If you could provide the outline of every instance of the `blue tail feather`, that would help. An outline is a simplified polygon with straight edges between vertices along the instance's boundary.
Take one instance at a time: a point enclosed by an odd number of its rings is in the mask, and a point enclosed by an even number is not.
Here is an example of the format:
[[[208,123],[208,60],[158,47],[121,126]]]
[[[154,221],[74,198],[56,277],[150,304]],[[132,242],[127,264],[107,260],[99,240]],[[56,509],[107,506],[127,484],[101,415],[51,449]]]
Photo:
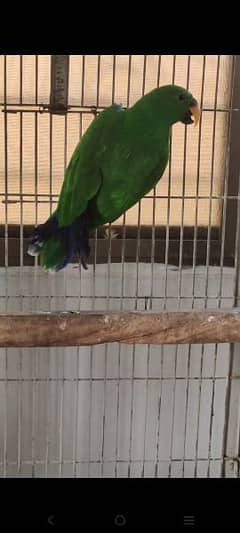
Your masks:
[[[34,231],[28,250],[29,255],[40,255],[40,262],[45,268],[54,271],[58,271],[64,268],[71,260],[74,255],[78,256],[80,262],[84,269],[87,269],[86,261],[90,252],[88,230],[88,218],[86,213],[81,214],[71,225],[64,227],[59,227],[57,216],[55,212],[45,223],[37,226]]]

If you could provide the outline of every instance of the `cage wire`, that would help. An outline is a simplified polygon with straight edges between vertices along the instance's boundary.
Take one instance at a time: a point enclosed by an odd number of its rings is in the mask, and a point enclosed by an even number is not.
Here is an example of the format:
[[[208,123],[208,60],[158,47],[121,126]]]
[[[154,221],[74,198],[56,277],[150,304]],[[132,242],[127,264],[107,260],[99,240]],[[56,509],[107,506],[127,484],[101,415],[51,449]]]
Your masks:
[[[240,76],[240,56],[191,55],[187,56],[128,55],[69,56],[67,107],[64,114],[55,114],[51,108],[51,56],[0,56],[1,143],[0,228],[0,312],[78,310],[179,310],[230,307],[239,305],[239,180],[240,158],[238,146],[240,98],[238,91]],[[87,347],[65,348],[0,348],[0,476],[71,477],[202,477],[239,476],[239,345],[217,344],[171,345],[124,345],[116,343]],[[84,273],[75,262],[54,276],[41,270],[36,260],[26,254],[28,238],[34,225],[44,221],[55,208],[66,167],[74,148],[96,113],[116,102],[128,107],[153,87],[174,83],[190,89],[203,110],[197,130],[177,124],[173,129],[168,167],[156,188],[113,224],[95,231],[91,239],[90,269]]]

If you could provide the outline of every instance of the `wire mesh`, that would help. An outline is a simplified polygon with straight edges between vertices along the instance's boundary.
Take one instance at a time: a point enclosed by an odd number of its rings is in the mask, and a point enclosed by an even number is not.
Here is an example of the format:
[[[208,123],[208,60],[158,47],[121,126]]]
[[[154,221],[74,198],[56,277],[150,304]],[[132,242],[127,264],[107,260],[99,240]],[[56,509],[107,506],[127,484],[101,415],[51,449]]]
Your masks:
[[[69,110],[64,117],[49,113],[50,56],[2,56],[0,65],[3,81],[0,90],[2,154],[2,183],[0,187],[3,261],[0,297],[1,309],[10,312],[16,310],[39,311],[101,309],[137,310],[188,309],[216,306],[233,307],[238,301],[239,208],[239,189],[234,195],[229,187],[230,148],[237,140],[232,133],[232,119],[240,112],[239,103],[233,100],[234,83],[240,67],[239,57],[233,56],[70,56]],[[231,383],[231,349],[228,345],[162,346],[116,346],[67,349],[1,350],[0,390],[3,396],[0,418],[3,438],[0,444],[0,473],[5,477],[9,475],[95,477],[192,477],[225,475],[227,418],[229,410]],[[87,274],[74,263],[56,277],[41,272],[36,260],[27,263],[25,227],[39,223],[55,209],[63,175],[73,149],[96,113],[117,101],[127,108],[150,89],[166,83],[176,83],[190,88],[203,109],[198,131],[176,126],[171,140],[169,166],[159,185],[117,222],[122,238],[113,236],[114,223],[107,228],[105,240],[96,229],[92,239],[92,261]],[[236,227],[231,253],[226,238],[230,204]],[[142,263],[141,253],[146,225],[150,227],[148,262]],[[130,241],[133,250],[131,263],[127,261],[127,232],[133,226],[135,232]],[[218,237],[218,257],[214,264],[211,253],[216,228]],[[185,266],[185,248],[191,240],[191,265]],[[204,239],[205,252],[199,267],[198,249]],[[15,245],[14,266],[9,266],[13,240]],[[166,230],[160,243],[156,235],[162,225]],[[171,262],[171,249],[177,250],[175,267]],[[157,260],[161,243],[164,262]],[[205,237],[199,237],[199,227],[205,227]],[[118,263],[113,260],[116,249],[120,251]],[[107,251],[106,260],[101,260],[104,245]],[[17,236],[10,237],[13,225]],[[186,237],[185,228],[189,227],[190,237]]]

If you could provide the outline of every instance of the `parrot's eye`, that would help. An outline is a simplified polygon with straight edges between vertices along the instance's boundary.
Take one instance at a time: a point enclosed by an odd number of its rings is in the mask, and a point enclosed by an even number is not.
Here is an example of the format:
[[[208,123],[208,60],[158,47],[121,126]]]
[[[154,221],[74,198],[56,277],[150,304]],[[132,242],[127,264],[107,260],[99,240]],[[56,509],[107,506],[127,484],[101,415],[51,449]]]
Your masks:
[[[186,97],[182,94],[180,94],[178,98],[179,98],[179,100],[183,101],[185,98]]]

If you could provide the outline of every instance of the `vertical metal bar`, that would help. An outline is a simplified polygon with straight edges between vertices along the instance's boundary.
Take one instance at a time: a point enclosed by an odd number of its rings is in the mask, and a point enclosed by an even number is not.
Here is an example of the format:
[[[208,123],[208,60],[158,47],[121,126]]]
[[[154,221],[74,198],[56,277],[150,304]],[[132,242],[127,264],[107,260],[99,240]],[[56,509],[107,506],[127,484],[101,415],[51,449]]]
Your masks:
[[[153,213],[152,228],[151,251],[151,282],[150,291],[149,304],[150,310],[152,310],[153,296],[153,290],[154,268],[155,246],[155,234],[156,212],[156,187],[154,187],[153,196]],[[147,349],[147,368],[146,391],[146,404],[145,409],[144,432],[144,445],[143,458],[142,477],[144,477],[145,473],[146,449],[147,425],[148,408],[149,392],[149,376],[150,354],[150,344],[148,344]]]
[[[135,290],[134,307],[136,311],[138,307],[138,297],[139,275],[139,262],[140,254],[141,238],[140,240],[141,234],[141,212],[142,202],[141,199],[138,203],[138,210],[137,233],[136,260],[136,281]],[[133,430],[133,413],[134,391],[134,381],[135,365],[135,361],[136,345],[134,344],[132,349],[133,361],[132,367],[131,386],[131,404],[130,427],[130,433],[129,454],[128,473],[128,477],[131,477],[131,468],[132,452]],[[146,79],[146,69],[147,55],[144,56],[143,69],[142,96],[144,95]]]
[[[107,360],[108,348],[108,344],[105,344],[104,365],[104,392],[103,409],[102,432],[102,439],[101,462],[101,477],[103,477],[104,465],[104,450],[105,438],[106,416],[106,392],[107,370]],[[107,286],[106,305],[106,309],[109,310],[110,298],[110,290],[111,268],[111,225],[109,222],[108,229],[109,227],[108,240],[108,251],[107,274]]]
[[[117,408],[116,419],[117,417],[116,425],[116,429],[115,452],[115,478],[117,478],[118,454],[118,448],[119,426],[119,420],[120,398],[120,376],[121,354],[121,345],[119,342],[118,347],[118,365],[117,388]],[[123,310],[124,286],[124,277],[125,255],[126,231],[126,213],[124,213],[123,218],[122,232],[121,251],[121,283],[120,306],[120,310]]]
[[[163,345],[160,348],[161,359],[160,357],[160,364],[161,372],[159,396],[158,405],[157,425],[156,446],[156,453],[154,473],[154,477],[158,477],[158,461],[160,441],[160,432],[161,410],[162,386],[163,378],[162,380],[163,372]],[[161,63],[162,57],[160,54],[158,59],[157,82],[158,88],[160,84],[161,70]],[[168,195],[168,203],[167,226],[169,230],[170,201],[170,199]],[[165,252],[165,268],[166,270],[167,258],[166,253],[167,247],[166,245]],[[175,61],[173,64],[173,81],[174,83],[175,67]],[[154,190],[154,196],[156,196],[156,187]],[[169,189],[170,178],[169,176],[168,187]],[[155,228],[154,230],[154,239],[155,237]],[[155,197],[154,199],[154,205],[155,203]],[[166,290],[166,284],[165,286],[165,292]],[[170,170],[169,175],[170,177]],[[170,150],[171,152],[171,147]],[[170,165],[170,160],[169,163]],[[155,214],[154,217],[155,219]]]
[[[50,203],[49,207],[50,211],[50,216],[52,213],[53,206],[52,199],[52,187],[53,165],[53,117],[51,113],[49,113],[49,189]],[[50,428],[51,424],[50,415],[50,409],[47,409],[46,418],[46,426],[45,430],[46,434],[46,441],[45,464],[45,477],[48,477],[49,459],[50,437]],[[46,382],[46,386],[48,401],[48,406],[50,403],[50,393],[51,389],[50,374],[50,365],[51,349],[48,349],[47,355],[48,361],[47,360],[48,373],[48,377]],[[49,294],[48,298],[48,302],[49,312],[51,312],[52,306],[52,284],[51,286],[52,279],[48,273]]]
[[[79,397],[79,385],[80,363],[80,349],[78,346],[77,351],[76,365],[77,371],[76,391],[75,398],[75,405],[74,412],[75,414],[74,419],[73,444],[73,476],[77,478],[77,452],[78,436],[79,428],[78,424],[79,416],[79,403],[78,399]],[[82,270],[79,264],[79,295],[78,300],[79,312],[81,308],[81,296],[82,274]],[[81,141],[83,130],[82,112],[80,113],[79,118],[79,138]]]
[[[185,195],[186,173],[186,164],[187,142],[187,128],[185,125],[184,138],[184,145],[183,168],[182,197],[181,214],[180,236],[179,249],[179,254],[178,277],[178,308],[180,310],[182,294],[181,296],[182,282],[182,268],[183,246],[184,219],[185,203]],[[174,436],[175,402],[176,399],[177,361],[178,345],[176,345],[175,352],[174,379],[174,383],[173,398],[174,398],[172,418],[171,438],[170,451],[170,456],[169,475],[171,478],[172,468],[172,456],[173,452]],[[186,84],[187,90],[189,87],[190,72],[191,60],[191,56],[188,56],[187,71]],[[189,353],[188,355],[188,368],[189,366]],[[184,472],[184,461],[183,463],[183,474]],[[187,381],[187,389],[189,384]]]
[[[149,372],[150,350],[150,344],[147,347],[147,366],[146,389],[146,400],[145,407],[144,428],[144,432],[143,455],[143,465],[142,470],[141,477],[144,477],[145,472],[146,446],[147,424],[148,396],[149,398]],[[154,248],[155,240],[154,242],[155,220],[155,199],[154,197],[153,206],[153,220],[152,233],[151,256],[151,287],[150,291],[152,296],[153,288],[153,266]],[[145,54],[144,58],[143,73],[142,96],[145,94],[146,79],[147,57]],[[156,196],[156,188],[154,188],[154,196]],[[151,304],[152,306],[152,299]]]
[[[134,343],[132,350],[132,362],[131,385],[131,394],[130,429],[130,436],[129,449],[128,472],[128,477],[131,477],[131,469],[132,451],[133,429],[133,413],[134,391],[134,384],[135,364],[135,360],[136,346]],[[138,295],[139,273],[139,267],[140,247],[141,241],[140,243],[141,217],[141,199],[138,203],[138,211],[137,230],[137,234],[136,257],[136,281],[135,290],[134,305],[134,309],[137,310],[138,304]],[[143,70],[143,83],[145,83],[144,72],[144,67]],[[128,88],[130,89],[130,79]]]
[[[199,384],[198,403],[197,422],[197,432],[195,448],[195,460],[194,473],[194,477],[197,477],[198,457],[198,451],[199,433],[200,415],[201,399],[202,389],[202,385],[203,375],[202,377],[203,369],[203,361],[204,349],[204,345],[202,345],[201,350],[201,356],[200,369]]]
[[[130,422],[130,436],[129,449],[128,472],[128,477],[131,477],[131,469],[132,451],[133,429],[133,413],[134,391],[134,384],[135,364],[135,360],[136,346],[137,345],[133,344],[132,353],[132,362],[131,385],[131,399]],[[138,290],[139,270],[139,266],[140,244],[140,231],[141,209],[141,201],[139,201],[138,206],[137,236],[136,257],[136,281],[135,292],[134,305],[134,309],[137,310],[138,300]]]
[[[172,174],[171,176],[172,168],[172,136],[170,136],[169,153],[169,161],[168,166],[169,170],[168,175],[168,185],[167,208],[167,214],[166,233],[165,256],[164,282],[164,310],[166,310],[167,302],[167,297],[168,275],[168,266],[169,244],[169,239],[170,217],[171,196]],[[172,83],[173,85],[175,80],[176,62],[176,56],[174,54],[173,59]],[[160,348],[164,351],[164,345]]]
[[[35,183],[34,181],[35,188],[34,193],[35,191],[35,223],[37,226],[38,218],[38,204],[37,200],[38,188],[38,114],[36,111],[35,114],[35,155],[34,153],[35,159]],[[35,103],[37,106],[38,102],[38,55],[35,55]],[[35,257],[35,269],[37,265],[37,260]]]
[[[209,212],[208,230],[207,239],[206,269],[205,284],[205,294],[204,299],[205,307],[207,307],[208,284],[209,278],[209,271],[210,249],[211,220],[212,206],[213,177],[214,167],[214,155],[215,141],[216,119],[216,111],[218,91],[219,76],[220,60],[220,56],[218,56],[215,91],[214,106],[213,134],[212,151],[210,186]],[[194,477],[198,476],[197,475],[198,451],[199,430],[201,401],[202,383],[203,358],[204,350],[204,345],[202,345],[201,354],[201,363],[199,383],[198,411],[197,416],[197,433],[195,455],[195,464]],[[213,408],[214,396],[213,392],[211,411]]]
[[[156,447],[155,465],[154,472],[154,477],[157,478],[158,476],[159,453],[160,443],[160,429],[161,415],[162,395],[163,374],[163,351],[161,350],[160,368],[161,370],[160,386],[159,395],[158,405],[157,424]]]
[[[19,165],[19,186],[20,184],[19,191],[21,196],[20,201],[20,259],[20,283],[22,282],[22,278],[23,274],[22,270],[23,264],[23,203],[22,201],[23,189],[22,173],[23,163],[23,115],[21,112],[19,117],[20,123],[20,142]],[[23,57],[24,56],[20,55],[20,93],[19,95],[20,105],[22,105],[23,95]],[[23,301],[21,296],[21,306]]]
[[[226,212],[227,202],[226,195],[228,184],[228,179],[229,175],[228,171],[229,155],[230,124],[230,118],[232,112],[228,111],[228,133],[226,141],[226,151],[225,168],[224,185],[224,189],[222,207],[222,215],[221,224],[222,228],[221,233],[221,241],[220,264],[220,275],[218,295],[218,308],[222,307],[221,306],[221,302],[223,283],[223,274],[224,252],[225,239],[226,223]],[[211,454],[211,450],[213,427],[214,405],[215,392],[216,378],[216,374],[217,356],[218,346],[219,345],[215,344],[214,351],[214,364],[213,377],[214,381],[213,386],[212,400],[211,413],[209,437],[208,464],[207,477],[210,477]],[[232,58],[231,81],[231,102],[230,106],[232,105],[233,85],[234,63],[234,58]],[[219,62],[219,69],[220,67],[220,60]],[[238,232],[238,225],[237,230]]]
[[[75,414],[74,418],[75,422],[74,424],[73,439],[73,476],[77,478],[77,451],[79,428],[78,422],[79,418],[79,390],[80,358],[80,349],[78,346],[77,351],[77,362],[76,360],[77,374],[76,390],[75,399],[75,406],[74,410]],[[84,94],[85,72],[85,55],[82,55],[82,80],[81,103],[82,108],[84,104]],[[79,266],[79,293],[78,300],[79,312],[81,308],[81,297],[82,293],[81,289],[82,285],[82,271],[80,263]],[[83,116],[81,112],[79,118],[79,140],[80,142],[83,134]],[[93,348],[91,345],[91,369],[92,367],[92,352]],[[95,273],[93,277],[93,283],[95,288]],[[91,431],[91,427],[89,425],[89,436]],[[92,399],[92,394],[90,394],[90,399]],[[91,412],[91,405],[90,407],[90,414]],[[93,271],[95,272],[95,267]],[[96,235],[95,238],[96,241]],[[91,419],[90,422],[91,425]]]
[[[232,344],[230,346],[230,353],[228,377],[228,385],[226,393],[225,406],[225,419],[223,435],[222,458],[221,476],[223,477],[227,476],[229,463],[232,459],[233,467],[235,463],[235,472],[233,473],[233,477],[239,477],[239,460],[240,438],[240,419],[239,396],[239,350],[240,344],[238,343]],[[239,167],[238,176],[238,204],[235,243],[234,271],[234,306],[239,305],[239,291],[240,269],[240,208],[239,204],[240,188],[240,169]],[[240,68],[238,64],[236,68]]]
[[[198,219],[199,194],[200,176],[200,170],[201,150],[202,128],[202,116],[201,114],[199,125],[198,149],[197,160],[196,192],[195,211],[194,235],[193,248],[193,275],[192,298],[192,303],[191,307],[194,308],[195,294],[196,272],[197,243]],[[200,101],[200,106],[202,110],[203,105],[204,91],[205,83],[206,61],[206,56],[204,55],[203,57],[202,76],[201,92]]]
[[[36,430],[36,412],[37,374],[37,368],[38,348],[34,348],[32,360],[32,374],[33,378],[32,385],[32,408],[31,431],[31,451],[32,473],[32,477],[36,476],[35,475],[35,452]],[[38,189],[38,114],[39,113],[35,112],[35,120],[34,143],[34,181],[35,203],[35,226],[38,222],[38,203],[37,199]],[[33,310],[37,311],[39,298],[38,297],[39,292],[38,289],[38,258],[36,257],[34,258],[33,291]],[[35,104],[39,103],[38,102],[38,81],[39,61],[38,55],[35,55]]]
[[[141,213],[142,201],[140,200],[138,204],[138,212],[137,231],[137,237],[136,256],[136,277],[135,296],[135,310],[137,310],[138,302],[138,296],[139,276],[139,264],[140,250],[141,242],[140,238],[141,228]]]
[[[78,424],[79,416],[79,400],[78,402],[79,394],[79,384],[80,362],[80,351],[78,346],[77,350],[76,359],[76,370],[77,368],[76,377],[76,382],[75,384],[75,379],[73,377],[72,384],[73,389],[75,385],[75,393],[74,414],[73,437],[73,460],[72,465],[73,469],[72,474],[75,479],[77,476],[77,447],[78,443],[79,423]],[[79,311],[81,308],[81,298],[79,293]],[[81,277],[81,272],[80,275]]]
[[[99,105],[99,101],[100,81],[100,77],[101,61],[101,57],[102,56],[98,55],[97,68],[97,77],[96,98],[96,106],[98,109]]]
[[[135,360],[136,346],[134,343],[132,352],[133,358],[132,370],[131,385],[131,404],[130,427],[130,435],[129,454],[128,477],[131,477],[131,469],[132,451],[133,429],[133,412],[134,390],[134,382],[135,364]],[[139,266],[140,248],[141,242],[140,238],[141,224],[141,210],[142,204],[140,199],[138,206],[138,212],[137,231],[137,235],[136,258],[136,275],[135,298],[135,310],[137,310],[138,304],[138,297],[139,275]],[[143,78],[142,91],[142,95],[144,95],[146,79],[146,64],[147,58],[145,54],[144,58],[143,69]]]
[[[90,393],[89,409],[88,420],[89,448],[88,473],[88,477],[90,477],[91,471],[90,473],[91,459],[91,451],[92,429],[91,423],[92,421],[92,400],[93,378],[93,360],[94,348],[95,347],[91,346],[90,353],[90,377],[89,381]],[[93,270],[92,291],[91,308],[93,311],[95,306],[96,292],[96,275],[97,253],[97,245],[98,233],[97,228],[94,233],[94,255]],[[99,80],[97,86],[97,95],[96,100],[99,101]],[[98,74],[100,71],[100,61],[98,58]],[[83,75],[84,76],[84,70]],[[98,77],[99,79],[99,74]],[[84,80],[83,83],[84,85]]]
[[[127,94],[127,107],[129,107],[130,99],[130,95],[131,81],[132,63],[132,55],[129,55],[128,72],[128,77]]]
[[[116,479],[118,475],[118,449],[119,427],[119,422],[120,400],[120,376],[121,354],[121,345],[122,344],[118,343],[118,365],[117,388],[117,398],[116,427],[115,450],[115,466],[114,473]],[[126,234],[126,213],[124,213],[123,216],[122,230],[121,251],[121,283],[120,306],[120,310],[123,311],[124,287],[124,278],[125,256]],[[116,68],[116,64],[115,57],[114,55],[113,70],[113,82],[112,103],[114,103],[115,88]],[[128,98],[128,106],[129,104],[130,80],[131,74],[131,56],[129,56],[128,75],[128,88],[127,92]]]
[[[229,239],[233,240],[234,236],[229,234],[229,230],[233,232],[235,226],[234,252],[234,259],[233,306],[239,305],[239,286],[240,264],[240,206],[239,202],[240,190],[240,154],[238,145],[239,131],[239,112],[235,113],[233,109],[240,109],[239,81],[240,79],[240,55],[233,56],[231,107],[229,125],[229,141],[226,165],[227,165],[227,182],[224,188],[224,199],[233,194],[239,199],[233,202],[236,206],[237,214],[236,222],[231,218],[231,224],[227,224],[224,238],[224,243],[225,253],[229,254],[233,246],[227,242]],[[239,395],[239,384],[238,377],[231,379],[239,375],[238,369],[239,353],[239,343],[230,345],[230,352],[228,378],[225,405],[225,420],[223,438],[222,455],[223,459],[221,473],[223,478],[227,474],[225,457],[239,456],[239,428],[240,422],[239,411],[239,407],[234,400],[234,396]],[[231,209],[236,210],[232,206],[232,201],[227,200],[226,213],[226,218],[228,223]],[[234,426],[235,435],[232,435]],[[235,179],[238,175],[238,180]]]
[[[178,309],[180,309],[181,300],[182,296],[181,292],[182,286],[182,270],[183,248],[184,225],[185,203],[185,199],[186,177],[186,166],[187,144],[187,128],[185,125],[184,140],[184,144],[183,167],[183,173],[182,194],[181,217],[180,235],[179,254],[179,260],[178,283]],[[190,72],[191,62],[191,56],[188,56],[187,73],[187,77],[186,82],[187,90],[189,87]]]
[[[194,309],[195,295],[196,273],[197,242],[198,220],[199,191],[200,179],[200,166],[201,150],[202,128],[202,114],[200,118],[198,144],[197,165],[196,188],[195,215],[194,230],[193,253],[193,276],[192,293],[191,308]],[[204,54],[203,58],[202,71],[202,78],[200,100],[200,107],[202,110],[203,104],[205,82],[206,62],[206,57]],[[188,396],[188,390],[187,388],[186,409],[185,418],[184,441],[184,461],[186,454],[186,442],[187,420]],[[188,367],[187,371],[189,378],[190,367],[191,345],[189,345],[188,360]],[[202,376],[203,360],[203,346],[202,344],[201,355],[200,369],[200,373]],[[201,391],[201,387],[202,383],[200,378],[199,389],[199,401],[200,403]],[[196,478],[197,466],[197,460],[196,458],[195,467],[195,476]],[[197,449],[197,441],[196,443],[196,451]],[[184,470],[183,473],[184,476]]]
[[[205,307],[207,307],[208,286],[209,278],[209,263],[210,259],[211,231],[212,202],[213,190],[214,165],[215,148],[216,126],[216,118],[217,110],[216,112],[218,93],[219,78],[220,66],[220,56],[218,55],[216,76],[216,80],[214,101],[213,124],[212,148],[211,157],[211,164],[210,187],[209,210],[208,230],[207,239],[207,246],[206,265],[205,288]]]
[[[91,346],[90,353],[90,376],[89,381],[90,393],[89,391],[90,397],[89,406],[88,423],[89,445],[89,450],[88,471],[88,479],[90,476],[91,452],[91,448],[92,430],[91,426],[92,414],[92,402],[93,368],[93,358],[94,348],[95,347]],[[97,240],[98,234],[96,229],[94,233],[94,253],[93,272],[92,289],[91,310],[93,311],[95,306],[96,292],[96,275],[97,253]]]
[[[162,57],[163,56],[159,55],[158,60],[157,78],[157,87],[159,87],[160,83],[161,67],[161,61]]]
[[[60,420],[59,431],[59,467],[58,471],[59,477],[62,477],[63,465],[63,446],[64,424],[64,403],[65,397],[64,392],[65,357],[65,353],[66,349],[64,347],[62,355],[62,359],[63,377],[61,381],[60,396],[60,411],[59,416]],[[68,116],[69,115],[65,114],[64,119],[64,176],[67,166],[67,150],[68,128]],[[67,271],[68,270],[64,269],[64,284],[63,282],[64,290],[64,309],[66,312],[67,306]]]
[[[184,145],[184,151],[183,174],[182,197],[182,214],[181,219],[180,238],[180,242],[179,265],[180,269],[178,283],[178,309],[181,305],[182,291],[182,267],[183,249],[184,241],[183,243],[184,231],[184,223],[185,201],[185,192],[186,172],[186,168],[187,134],[187,129],[185,126]],[[186,429],[187,413],[188,406],[189,386],[190,360],[190,344],[188,347],[187,371],[186,382],[186,391],[185,414],[184,442],[183,472],[182,474],[184,478],[185,456]],[[187,88],[189,88],[190,73],[191,63],[191,56],[188,56],[187,77]],[[177,357],[177,348],[176,350],[176,359]]]
[[[192,308],[194,307],[195,295],[196,273],[196,258],[197,248],[198,210],[199,194],[200,172],[201,141],[202,123],[202,115],[200,119],[199,130],[198,158],[197,179],[196,204],[195,217],[194,237],[193,260],[193,278],[192,301]],[[194,477],[197,477],[198,455],[198,443],[199,433],[200,411],[200,407],[202,387],[203,358],[204,352],[204,346],[202,343],[201,350],[200,372],[199,383],[198,405],[197,422],[197,432],[195,448],[195,456]],[[203,59],[203,72],[202,76],[201,97],[201,103],[203,108],[203,103],[205,83],[206,61],[206,57],[204,54]]]
[[[167,297],[168,275],[168,262],[169,250],[170,216],[171,197],[172,171],[172,138],[170,135],[169,150],[168,177],[168,184],[167,207],[166,234],[165,252],[164,269],[164,294],[163,309],[166,310],[167,306]],[[160,444],[160,434],[161,412],[161,408],[162,404],[161,399],[162,395],[163,375],[164,346],[165,345],[161,345],[160,349],[161,357],[160,363],[161,369],[161,375],[159,397],[158,411],[157,428],[156,456],[155,467],[155,477],[158,477],[159,452]],[[172,85],[175,81],[176,67],[176,55],[173,56],[172,73]],[[158,73],[158,84],[159,86],[161,71],[161,56],[159,56]]]
[[[239,349],[240,343],[230,344],[230,356],[228,378],[228,385],[225,404],[225,423],[224,427],[222,455],[223,458],[222,471],[221,471],[223,478],[226,474],[226,469],[227,465],[223,459],[232,457],[234,459],[239,457],[240,435],[240,420],[239,397]],[[239,305],[239,293],[240,271],[240,207],[239,203],[240,191],[240,170],[239,168],[238,177],[238,203],[235,245],[234,270],[234,306]],[[230,441],[231,434],[230,432],[233,425],[235,426],[234,431],[235,434]],[[234,391],[235,395],[235,399],[237,394],[238,402],[230,397]]]
[[[165,262],[165,292],[164,309],[166,309],[167,299],[167,290],[168,268],[168,263],[169,241],[169,225],[170,209],[171,187],[172,180],[171,171],[172,146],[172,138],[170,141],[170,150],[169,171],[169,175],[168,198],[168,209],[167,218],[166,239]],[[175,404],[173,404],[171,437],[170,449],[169,476],[171,476],[172,460],[173,436],[174,424]],[[175,354],[174,377],[174,386],[173,397],[175,402],[176,378],[177,353],[177,346],[176,349]],[[174,56],[173,61],[173,70],[172,81],[174,84],[176,65],[176,56]]]
[[[211,170],[211,182],[209,214],[208,236],[207,249],[207,264],[206,268],[207,272],[206,276],[205,295],[205,306],[207,307],[208,286],[209,280],[209,271],[210,249],[210,236],[212,224],[211,221],[212,207],[213,185],[214,174],[215,154],[216,123],[217,115],[217,110],[216,112],[217,105],[218,93],[220,70],[220,61],[221,57],[218,56],[217,68],[216,79],[215,96],[214,101],[214,110],[213,133],[212,155]],[[214,360],[213,379],[213,383],[211,405],[211,412],[209,434],[208,456],[208,460],[207,477],[209,477],[210,473],[211,448],[212,432],[213,425],[214,407],[215,392],[216,380],[216,373],[217,351],[217,344],[215,344],[214,351]]]
[[[112,104],[114,104],[115,98],[115,90],[116,74],[116,55],[113,55],[113,70],[112,87]]]
[[[64,394],[64,350],[63,349],[62,356],[62,357],[63,378],[59,380],[59,449],[58,470],[58,477],[62,477],[63,459],[63,416]],[[64,290],[66,290],[66,273],[64,273]]]
[[[142,95],[143,97],[145,93],[146,79],[146,75],[147,59],[147,55],[144,55],[143,72],[143,76],[142,91]]]
[[[6,281],[5,286],[5,307],[6,313],[8,310],[8,243],[8,120],[7,122],[8,116],[6,111],[7,107],[7,57],[8,56],[4,55],[4,123],[4,149],[5,171],[5,277]],[[4,445],[3,474],[5,478],[7,476],[8,462],[8,440],[7,436],[8,430],[8,409],[7,411],[8,403],[8,351],[6,347],[5,352],[5,373],[4,394],[5,398],[4,421]]]
[[[20,269],[20,289],[21,293],[20,299],[21,311],[23,311],[23,296],[22,292],[23,282],[23,204],[22,200],[23,188],[22,176],[23,166],[23,140],[22,136],[23,124],[23,115],[21,112],[19,117],[20,123],[20,142],[19,165],[19,179],[20,189],[19,191],[21,196],[20,201],[20,255],[19,259]],[[23,354],[22,349],[19,350],[18,373],[18,438],[18,446],[17,471],[19,475],[21,471],[21,451],[22,429],[22,360]],[[19,102],[22,106],[23,86],[23,58],[20,54],[20,87]]]
[[[231,61],[231,67],[229,99],[230,103],[228,106],[231,110],[226,112],[227,116],[227,131],[226,146],[224,171],[223,188],[223,196],[221,209],[222,213],[221,218],[221,241],[220,264],[220,276],[218,298],[218,307],[220,307],[221,303],[223,283],[223,268],[224,264],[225,242],[226,227],[227,201],[227,193],[229,181],[230,150],[230,140],[232,120],[233,99],[234,85],[234,77],[236,56],[232,56],[232,58],[228,60]],[[236,105],[237,108],[237,102]]]
[[[81,97],[81,106],[85,105],[84,104],[84,94],[85,86],[84,88],[85,78],[85,55],[83,55],[82,58],[82,80]]]
[[[104,471],[104,452],[105,438],[106,416],[106,393],[107,371],[107,364],[108,348],[108,344],[105,344],[104,363],[104,389],[103,408],[102,431],[102,437],[101,460],[101,477],[103,477]],[[107,286],[106,305],[106,309],[109,310],[110,298],[110,290],[111,268],[111,223],[108,226],[109,231],[108,236],[108,252],[107,273],[108,271],[107,278]],[[99,102],[100,80],[100,66],[101,56],[98,56],[97,84],[97,93],[96,106],[99,107]]]
[[[239,112],[237,112],[232,114],[231,120],[231,124],[229,154],[229,160],[227,196],[236,196],[238,192],[238,184],[236,178],[238,174],[240,156],[238,139],[239,137]],[[226,216],[228,222],[226,226],[225,237],[225,257],[234,259],[235,255],[235,241],[237,210],[237,201],[233,200],[227,199]],[[240,55],[234,56],[235,68],[233,80],[232,107],[234,109],[239,109],[240,105],[240,95],[239,91],[240,75]]]

